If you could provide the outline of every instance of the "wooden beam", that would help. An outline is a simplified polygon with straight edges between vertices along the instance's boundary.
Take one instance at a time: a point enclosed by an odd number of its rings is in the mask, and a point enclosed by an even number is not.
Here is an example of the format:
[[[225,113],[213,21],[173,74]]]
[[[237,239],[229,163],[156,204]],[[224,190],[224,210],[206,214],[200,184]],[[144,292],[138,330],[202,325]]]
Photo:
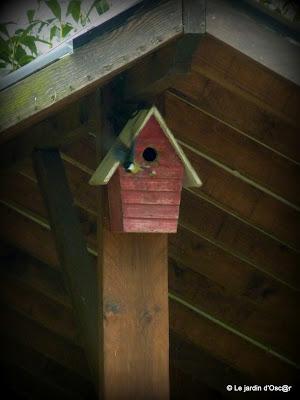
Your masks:
[[[194,34],[205,33],[206,29],[206,0],[183,0],[183,28],[185,34]]]
[[[0,142],[7,140],[21,130],[37,122],[87,93],[114,76],[142,57],[182,35],[182,6],[180,0],[167,0],[163,1],[147,2],[148,5],[143,4],[134,15],[128,16],[109,31],[102,34],[98,37],[74,51],[72,55],[67,56],[26,78],[22,81],[0,92]]]
[[[278,32],[267,24],[267,20],[260,20],[254,15],[250,16],[248,11],[243,2],[220,0],[207,0],[206,27],[206,32],[209,34],[222,41],[278,74],[287,79],[299,85],[300,81],[299,68],[300,55],[298,43],[294,40],[290,40],[289,35],[283,35]]]
[[[36,124],[15,137],[2,143],[0,149],[0,168],[18,167],[23,162],[25,158],[30,157],[32,152],[36,148],[43,149],[60,147],[91,133],[95,135],[95,129],[94,116],[89,111],[89,106],[90,96],[85,96],[83,99],[68,106],[61,112]]]
[[[167,234],[114,234],[104,228],[103,239],[101,245],[103,249],[99,267],[102,273],[103,319],[103,387],[105,399],[136,398],[167,399],[169,390],[169,352],[168,295],[167,238]]]
[[[34,152],[33,157],[37,176],[49,213],[51,226],[55,236],[57,249],[61,265],[65,274],[66,283],[71,295],[76,315],[78,319],[79,326],[91,371],[95,381],[97,383],[98,365],[98,343],[97,312],[97,295],[96,274],[86,247],[79,221],[73,206],[73,200],[70,192],[68,186],[63,165],[58,150],[39,150]]]

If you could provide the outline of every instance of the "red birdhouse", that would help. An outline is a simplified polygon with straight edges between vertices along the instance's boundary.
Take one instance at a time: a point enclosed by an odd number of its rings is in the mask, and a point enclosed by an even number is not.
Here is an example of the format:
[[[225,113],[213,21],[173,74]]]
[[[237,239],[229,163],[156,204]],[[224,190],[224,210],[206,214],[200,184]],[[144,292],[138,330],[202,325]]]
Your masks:
[[[93,175],[90,181],[91,185],[101,185],[108,184],[108,193],[111,231],[116,232],[158,232],[173,233],[177,231],[177,227],[182,187],[201,186],[201,181],[155,106],[148,110],[140,110],[133,119],[129,120],[122,132]]]

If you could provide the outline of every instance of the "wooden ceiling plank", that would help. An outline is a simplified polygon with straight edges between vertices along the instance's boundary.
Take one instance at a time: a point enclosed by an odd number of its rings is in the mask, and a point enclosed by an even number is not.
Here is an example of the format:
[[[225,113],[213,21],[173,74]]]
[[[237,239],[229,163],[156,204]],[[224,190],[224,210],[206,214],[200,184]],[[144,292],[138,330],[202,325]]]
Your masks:
[[[285,158],[245,136],[231,126],[229,126],[218,119],[218,106],[213,110],[211,114],[206,113],[206,107],[200,109],[197,107],[198,101],[187,101],[185,97],[177,96],[167,91],[165,98],[165,117],[167,122],[177,138],[211,158],[224,165],[233,171],[242,175],[263,187],[294,204],[299,206],[300,202],[300,192],[297,187],[296,183],[299,179],[300,175],[300,170],[299,165]],[[234,110],[234,105],[228,97],[227,104],[230,104],[230,108]],[[285,141],[286,137],[281,133],[281,140]],[[205,96],[201,98],[200,102],[204,101]],[[232,119],[232,121],[237,121],[237,119]],[[213,101],[210,97],[209,101]]]
[[[42,293],[48,296],[58,304],[61,304],[64,308],[68,309],[72,308],[70,299],[64,284],[63,277],[61,271],[53,268],[54,267],[48,265],[29,255],[29,249],[25,252],[20,250],[15,247],[10,246],[10,253],[6,255],[0,256],[1,262],[1,268],[0,273],[3,273],[9,276],[18,282],[22,282],[26,287],[35,289],[38,293]]]
[[[297,352],[296,346],[300,332],[299,325],[297,321],[296,308],[299,301],[299,295],[294,305],[294,309],[293,317],[283,319],[275,312],[266,311],[245,297],[230,293],[221,285],[215,283],[198,273],[193,272],[183,264],[170,259],[169,262],[169,284],[170,292],[174,294],[193,306],[210,315],[226,324],[236,330],[248,336],[294,361],[299,360],[300,352]]]
[[[1,362],[3,363],[2,367],[3,371],[2,379],[4,380],[6,388],[5,394],[10,396],[9,398],[16,398],[12,397],[12,393],[14,389],[21,395],[28,396],[29,399],[35,399],[37,400],[42,398],[46,400],[52,400],[53,398],[70,400],[73,399],[79,400],[83,398],[77,395],[78,394],[71,393],[44,380],[39,379],[35,376],[29,371],[19,366],[15,365],[8,359]]]
[[[87,380],[90,381],[90,375],[84,353],[81,347],[78,346],[49,330],[37,322],[17,312],[16,310],[1,303],[0,311],[1,317],[1,332],[7,335],[26,346],[27,346],[53,360],[69,370],[74,371]]]
[[[294,318],[295,310],[295,304],[297,304],[299,296],[299,292],[292,289],[258,270],[252,265],[229,253],[224,249],[201,235],[179,226],[177,234],[169,238],[169,256],[177,262],[186,266],[190,269],[206,277],[211,281],[224,288],[228,293],[248,299],[258,305],[267,312],[276,313],[279,319],[287,320]]]
[[[202,316],[190,311],[181,304],[174,300],[170,300],[170,323],[175,333],[184,338],[185,341],[190,342],[208,352],[217,358],[221,359],[235,369],[248,376],[256,382],[266,383],[271,382],[282,382],[283,378],[286,382],[295,383],[297,379],[298,370],[294,367],[274,356],[268,352],[265,352],[243,339],[238,337],[231,332],[215,324]]]
[[[278,239],[280,241],[297,249],[300,245],[297,234],[300,228],[300,214],[298,210],[255,186],[248,184],[248,182],[222,168],[211,160],[205,157],[205,154],[196,152],[183,146],[184,150],[198,174],[205,177],[202,187],[198,189],[193,188],[192,191],[213,201],[229,212],[235,215]]]
[[[299,253],[292,250],[288,251],[286,246],[269,236],[262,234],[256,227],[248,225],[229,213],[225,213],[222,209],[218,208],[213,204],[185,190],[182,193],[182,199],[179,222],[185,227],[219,244],[228,251],[257,266],[258,269],[281,281],[286,283],[293,287],[299,287],[299,270],[297,267],[299,260]]]
[[[7,140],[21,130],[57,111],[67,104],[72,102],[106,81],[148,53],[178,37],[182,34],[182,13],[181,0],[168,0],[163,2],[151,2],[150,6],[140,8],[136,13],[112,30],[91,41],[78,49],[71,55],[67,56],[26,78],[22,81],[2,91],[0,95],[0,109],[1,141]]]
[[[90,96],[86,96],[74,103],[66,107],[60,112],[54,116],[47,118],[22,132],[23,133],[1,144],[0,151],[0,167],[4,169],[14,168],[15,169],[22,165],[24,159],[31,156],[32,151],[36,148],[54,148],[72,143],[74,140],[78,140],[82,137],[95,132],[94,116],[90,113],[88,107]]]
[[[300,123],[300,121],[297,104],[300,102],[300,91],[298,86],[290,81],[285,79],[224,42],[210,35],[205,35],[194,55],[193,64],[193,69],[208,78],[216,81],[223,86],[256,103],[262,109],[267,108],[268,111],[277,114],[281,118],[286,119],[290,124]]]
[[[300,158],[297,150],[300,144],[299,134],[299,130],[273,114],[261,109],[254,103],[227,89],[216,82],[206,78],[193,70],[185,79],[177,80],[172,87],[177,94],[214,117],[255,141],[295,162],[299,162]]]
[[[65,277],[67,287],[71,295],[72,301],[79,327],[80,332],[93,378],[97,387],[98,377],[98,330],[97,321],[98,297],[96,279],[96,272],[92,264],[81,229],[79,220],[73,205],[73,200],[68,185],[63,164],[59,154],[58,150],[40,150],[33,153],[33,157],[35,169],[38,180],[49,215],[51,227],[54,234],[59,258]]]
[[[78,375],[62,367],[48,358],[32,349],[29,348],[14,340],[10,337],[0,333],[1,341],[1,353],[0,358],[7,363],[23,369],[32,375],[37,382],[40,382],[42,387],[44,382],[47,388],[48,384],[53,390],[58,389],[58,392],[63,398],[67,397],[77,399],[84,398],[87,396],[95,395],[91,382],[87,382]]]
[[[60,335],[78,345],[81,345],[81,341],[79,337],[78,330],[72,309],[66,308],[60,304],[56,304],[53,300],[49,301],[46,297],[26,285],[24,285],[22,281],[18,281],[9,275],[5,274],[1,270],[1,280],[0,284],[1,290],[0,298],[3,303],[7,304],[15,309],[20,313],[29,317],[34,320],[38,321],[43,326],[49,329],[49,327],[58,335]]]

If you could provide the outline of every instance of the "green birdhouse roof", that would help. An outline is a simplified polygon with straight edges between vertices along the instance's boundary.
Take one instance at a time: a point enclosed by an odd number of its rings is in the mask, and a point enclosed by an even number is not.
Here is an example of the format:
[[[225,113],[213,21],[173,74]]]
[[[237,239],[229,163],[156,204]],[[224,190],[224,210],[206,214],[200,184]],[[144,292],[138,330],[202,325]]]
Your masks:
[[[98,167],[92,176],[89,182],[92,185],[103,185],[107,184],[121,163],[118,159],[116,150],[120,143],[130,148],[142,130],[149,120],[151,116],[154,116],[158,122],[162,130],[168,139],[183,164],[185,171],[183,186],[186,187],[200,187],[202,183],[198,175],[192,166],[181,147],[178,143],[163,119],[157,108],[154,106],[149,109],[140,111],[131,119],[127,123],[115,142]]]

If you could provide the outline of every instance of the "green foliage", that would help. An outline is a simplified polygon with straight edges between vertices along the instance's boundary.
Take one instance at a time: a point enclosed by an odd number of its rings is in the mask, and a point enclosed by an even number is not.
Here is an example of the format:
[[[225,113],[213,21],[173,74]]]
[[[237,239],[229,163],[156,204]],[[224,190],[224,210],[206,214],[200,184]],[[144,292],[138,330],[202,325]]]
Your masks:
[[[60,21],[61,21],[61,8],[57,0],[46,0],[45,2],[52,12],[56,18]]]
[[[77,27],[83,27],[90,22],[90,15],[94,9],[99,16],[108,10],[109,6],[106,0],[95,0],[91,5],[87,12],[83,9],[84,0],[69,0],[65,15],[58,0],[37,0],[37,9],[29,9],[26,13],[28,24],[23,29],[18,29],[11,33],[13,25],[17,24],[12,21],[0,24],[0,69],[6,69],[13,71],[30,62],[36,58],[39,54],[38,43],[43,43],[51,47],[54,40],[63,40]],[[39,9],[43,2],[54,16],[43,21],[37,17]],[[72,17],[75,25],[73,25],[67,18]],[[45,41],[44,37],[45,31],[49,39]]]

